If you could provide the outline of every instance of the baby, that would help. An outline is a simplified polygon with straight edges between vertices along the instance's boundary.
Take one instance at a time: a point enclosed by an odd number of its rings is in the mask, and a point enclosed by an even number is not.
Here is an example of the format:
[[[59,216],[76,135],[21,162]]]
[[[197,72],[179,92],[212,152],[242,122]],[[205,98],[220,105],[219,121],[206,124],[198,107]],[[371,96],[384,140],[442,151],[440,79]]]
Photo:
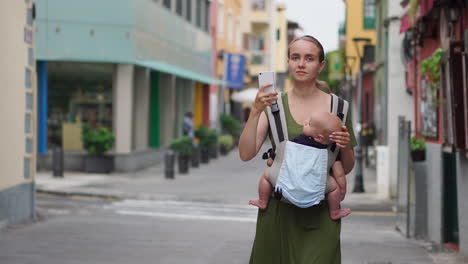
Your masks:
[[[340,131],[342,126],[341,120],[335,115],[328,112],[323,113],[317,113],[311,116],[308,123],[304,124],[303,132],[304,133],[290,141],[294,142],[312,147],[322,148],[326,148],[328,144],[334,143],[329,140],[330,133],[337,131]],[[326,197],[328,201],[330,218],[336,220],[348,216],[351,212],[350,208],[342,209],[340,207],[340,202],[344,199],[346,191],[346,180],[343,167],[341,161],[335,161],[332,166],[332,176],[327,176]],[[269,182],[267,177],[268,169],[266,169],[261,178],[259,184],[259,200],[250,200],[249,204],[259,207],[261,209],[266,209],[269,199],[273,190],[273,186]],[[267,163],[270,167],[274,160],[269,159]]]

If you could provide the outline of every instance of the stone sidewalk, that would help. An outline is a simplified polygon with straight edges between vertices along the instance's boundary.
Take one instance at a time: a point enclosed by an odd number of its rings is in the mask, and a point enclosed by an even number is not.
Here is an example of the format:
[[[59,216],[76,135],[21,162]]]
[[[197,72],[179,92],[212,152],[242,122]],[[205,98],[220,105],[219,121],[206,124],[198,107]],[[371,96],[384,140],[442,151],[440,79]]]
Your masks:
[[[190,168],[189,174],[176,174],[174,179],[166,179],[164,173],[164,165],[160,164],[141,171],[129,173],[91,174],[80,172],[65,172],[63,178],[55,178],[50,171],[41,171],[36,174],[36,188],[38,192],[65,195],[95,196],[96,197],[116,199],[134,199],[199,201],[233,203],[243,203],[256,195],[257,182],[264,168],[264,162],[258,157],[248,162],[241,162],[236,149],[225,156],[220,156],[206,164],[200,164],[200,168]],[[354,170],[347,176],[348,182],[348,193],[343,205],[359,211],[366,211],[389,212],[393,210],[393,201],[376,199],[376,179],[375,170],[371,168],[364,168],[364,175],[365,193],[351,193],[354,182]],[[235,172],[240,166],[246,167],[252,174],[248,175],[241,175],[237,178],[221,178],[218,174],[224,171]]]

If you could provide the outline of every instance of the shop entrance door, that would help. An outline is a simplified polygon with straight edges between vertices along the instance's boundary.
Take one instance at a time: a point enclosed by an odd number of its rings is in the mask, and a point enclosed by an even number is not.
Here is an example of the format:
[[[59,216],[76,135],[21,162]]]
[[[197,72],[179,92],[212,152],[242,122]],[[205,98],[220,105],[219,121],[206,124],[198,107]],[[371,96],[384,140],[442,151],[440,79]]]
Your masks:
[[[443,242],[458,245],[459,241],[458,218],[458,211],[457,190],[456,167],[456,155],[453,153],[448,153],[444,152],[443,155],[443,237]]]

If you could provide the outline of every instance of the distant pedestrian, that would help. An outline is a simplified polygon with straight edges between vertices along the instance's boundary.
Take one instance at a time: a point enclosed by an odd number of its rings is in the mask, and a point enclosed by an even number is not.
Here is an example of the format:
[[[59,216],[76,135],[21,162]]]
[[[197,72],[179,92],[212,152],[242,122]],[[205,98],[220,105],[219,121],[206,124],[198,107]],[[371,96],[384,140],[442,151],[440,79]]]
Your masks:
[[[184,117],[183,119],[182,126],[182,132],[184,136],[189,136],[193,141],[194,137],[194,128],[193,115],[191,112],[187,112]]]

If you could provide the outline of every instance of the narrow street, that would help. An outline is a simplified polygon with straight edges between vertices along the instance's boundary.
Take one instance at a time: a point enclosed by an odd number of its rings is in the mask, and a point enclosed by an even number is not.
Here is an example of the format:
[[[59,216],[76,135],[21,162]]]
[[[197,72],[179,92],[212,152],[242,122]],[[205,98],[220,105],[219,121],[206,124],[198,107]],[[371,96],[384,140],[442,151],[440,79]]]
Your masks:
[[[36,198],[37,221],[20,224],[0,232],[0,263],[16,264],[23,263],[47,264],[126,263],[204,263],[248,263],[251,246],[255,233],[256,209],[247,205],[248,199],[255,197],[257,180],[263,168],[263,162],[259,159],[243,164],[234,151],[226,157],[221,157],[199,168],[191,169],[190,175],[177,175],[175,180],[166,180],[159,166],[134,174],[107,175],[107,181],[91,182],[83,181],[82,185],[64,184],[75,176],[69,174],[63,179],[55,179],[56,185],[51,184],[55,180],[44,174],[39,175],[37,185],[42,190],[61,188],[63,192],[77,193],[98,192],[103,195],[121,193],[121,199],[103,199],[84,195],[68,196],[38,194]],[[372,264],[390,263],[395,264],[427,264],[434,263],[422,243],[404,238],[394,228],[395,214],[387,209],[389,202],[372,199],[373,193],[359,194],[348,193],[347,205],[355,212],[342,221],[342,263],[347,264],[367,263]],[[368,191],[373,191],[372,176],[366,176]]]

